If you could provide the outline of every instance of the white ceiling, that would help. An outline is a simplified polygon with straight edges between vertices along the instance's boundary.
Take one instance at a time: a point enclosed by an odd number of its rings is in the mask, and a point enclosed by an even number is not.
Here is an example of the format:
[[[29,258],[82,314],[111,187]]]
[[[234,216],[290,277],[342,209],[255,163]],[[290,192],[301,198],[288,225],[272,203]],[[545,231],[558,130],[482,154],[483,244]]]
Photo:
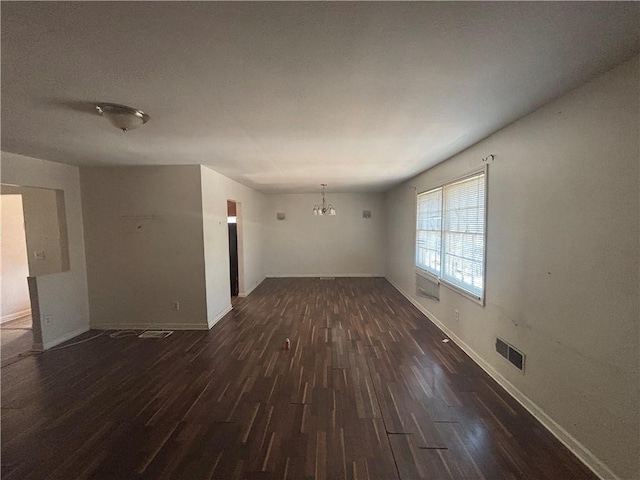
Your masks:
[[[632,2],[525,2],[293,3],[135,2],[2,2],[2,150],[77,165],[148,165],[203,164],[242,183],[265,192],[318,192],[320,183],[329,183],[328,191],[381,191],[442,161],[574,87],[640,52],[640,4]],[[93,109],[96,102],[122,103],[139,108],[151,115],[148,125],[122,134]]]

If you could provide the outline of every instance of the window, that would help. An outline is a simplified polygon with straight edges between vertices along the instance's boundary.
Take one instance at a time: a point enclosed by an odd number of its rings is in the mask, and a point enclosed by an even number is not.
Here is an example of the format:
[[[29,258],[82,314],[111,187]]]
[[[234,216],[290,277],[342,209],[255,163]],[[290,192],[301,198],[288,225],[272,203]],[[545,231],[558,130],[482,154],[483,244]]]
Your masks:
[[[416,267],[436,277],[449,285],[457,288],[477,299],[482,301],[484,297],[485,233],[485,181],[486,175],[484,171],[428,191],[418,195],[417,204],[416,257]]]
[[[416,252],[416,266],[437,276],[440,276],[441,265],[442,213],[442,187],[419,195],[418,200],[417,229]]]

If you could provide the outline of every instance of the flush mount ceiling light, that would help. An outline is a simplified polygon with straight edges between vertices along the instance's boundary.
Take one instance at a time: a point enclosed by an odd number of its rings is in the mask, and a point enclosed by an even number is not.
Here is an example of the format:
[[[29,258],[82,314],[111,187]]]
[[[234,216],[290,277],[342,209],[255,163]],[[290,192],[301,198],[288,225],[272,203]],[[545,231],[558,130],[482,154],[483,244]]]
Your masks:
[[[313,209],[313,215],[336,215],[336,210],[331,204],[327,204],[325,198],[325,188],[327,184],[322,184],[322,205],[315,205]]]
[[[108,119],[111,124],[124,132],[134,129],[146,123],[150,117],[145,113],[135,108],[123,105],[107,103],[97,104],[96,108],[99,113]]]

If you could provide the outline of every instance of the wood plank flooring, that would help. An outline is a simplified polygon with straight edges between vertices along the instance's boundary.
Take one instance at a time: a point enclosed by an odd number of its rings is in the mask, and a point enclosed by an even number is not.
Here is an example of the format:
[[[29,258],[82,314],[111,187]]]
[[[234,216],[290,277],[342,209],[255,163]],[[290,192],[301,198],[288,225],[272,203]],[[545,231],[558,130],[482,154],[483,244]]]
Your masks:
[[[210,331],[176,332],[166,339],[110,338],[107,334],[79,345],[26,358],[2,368],[2,479],[56,479],[328,479],[371,480],[414,479],[591,479],[596,478],[536,421],[451,342],[442,343],[443,335],[384,279],[375,278],[344,279],[266,279],[248,298],[238,299],[233,310]],[[291,350],[283,350],[285,338],[291,339]]]
[[[32,320],[30,315],[28,316],[1,324],[0,329],[0,356],[3,366],[12,361],[18,356],[26,353],[32,350],[33,346],[33,340]]]

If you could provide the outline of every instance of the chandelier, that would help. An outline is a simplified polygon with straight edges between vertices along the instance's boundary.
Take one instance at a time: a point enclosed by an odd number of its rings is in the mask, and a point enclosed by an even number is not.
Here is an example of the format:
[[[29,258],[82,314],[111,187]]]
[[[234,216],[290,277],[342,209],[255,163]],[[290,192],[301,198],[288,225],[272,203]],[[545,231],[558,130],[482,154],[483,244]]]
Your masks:
[[[322,204],[320,205],[318,204],[314,206],[313,211],[313,215],[330,215],[335,216],[336,212],[335,208],[330,204],[327,204],[325,198],[325,188],[327,184],[322,184]]]

